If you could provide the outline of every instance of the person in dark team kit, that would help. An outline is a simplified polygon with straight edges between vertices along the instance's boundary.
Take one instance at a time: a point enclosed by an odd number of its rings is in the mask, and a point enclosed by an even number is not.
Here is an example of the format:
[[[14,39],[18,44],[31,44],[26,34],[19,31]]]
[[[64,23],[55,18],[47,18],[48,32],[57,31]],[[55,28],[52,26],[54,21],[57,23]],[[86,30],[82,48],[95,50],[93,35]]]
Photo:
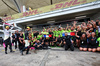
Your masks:
[[[86,33],[87,37],[87,45],[89,48],[91,38],[91,34],[88,32]]]
[[[42,49],[42,45],[40,41],[38,39],[34,45],[33,46],[35,47],[35,51],[37,49]]]
[[[50,46],[52,44],[53,34],[52,30],[50,30],[49,32],[49,36]]]
[[[44,43],[43,41],[44,45],[43,43],[43,49],[49,49],[49,37],[47,37],[43,39]]]
[[[20,32],[19,41],[19,48],[21,52],[25,46],[25,44],[22,32]]]
[[[78,28],[76,34],[76,43],[79,48],[80,46],[80,38],[82,34],[81,29],[82,28]]]
[[[17,42],[15,36],[14,32],[13,34],[12,32],[12,43],[14,44],[15,42],[15,50],[17,47]]]
[[[87,41],[87,37],[85,33],[84,32],[80,38],[80,43],[81,43],[80,47],[80,51],[87,51],[87,46],[88,48]]]
[[[42,45],[42,49],[43,47],[44,41],[42,37],[41,36],[40,40],[39,40]]]
[[[88,46],[88,51],[92,52],[90,51],[95,52],[96,52],[97,46],[98,46],[97,39],[94,32],[92,32],[91,37],[89,42],[90,42]]]
[[[26,54],[29,54],[29,48],[27,47],[25,47],[25,41],[23,37],[23,33],[21,31],[19,39],[20,43],[19,47],[21,51],[22,56],[23,54],[23,53],[26,49]]]
[[[62,39],[59,34],[59,37],[55,40],[57,41],[56,45],[59,46],[63,45],[62,44]]]
[[[51,41],[51,46],[56,46],[56,42],[57,42],[55,37],[53,35],[52,43]]]
[[[30,27],[27,27],[26,31],[25,29],[25,39],[24,40],[26,45],[27,45],[28,44],[26,43],[30,44],[29,39],[29,35]],[[30,54],[29,51],[30,45],[28,45],[29,46],[25,46],[21,51],[22,56],[23,54],[23,50],[24,52],[26,48],[26,51],[27,49],[26,54]]]
[[[63,37],[64,42],[65,46],[65,50],[68,50],[70,48],[71,51],[74,51],[73,40],[71,40],[71,36],[66,33],[65,32],[65,37]]]
[[[35,37],[36,35],[36,38],[39,34],[39,32],[37,30],[34,34]]]
[[[19,43],[19,38],[20,34],[18,30],[16,31],[15,32],[15,40],[17,44],[18,42],[18,47],[20,51],[19,45],[20,41]],[[16,48],[17,50],[17,45]]]

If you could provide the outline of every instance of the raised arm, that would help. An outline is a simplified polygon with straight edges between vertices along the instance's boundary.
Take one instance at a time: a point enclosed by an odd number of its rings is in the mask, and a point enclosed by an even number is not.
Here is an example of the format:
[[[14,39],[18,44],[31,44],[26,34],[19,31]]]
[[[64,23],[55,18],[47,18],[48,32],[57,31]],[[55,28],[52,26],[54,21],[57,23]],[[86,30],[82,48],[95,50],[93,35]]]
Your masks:
[[[5,30],[5,26],[4,28],[5,24],[5,21],[3,24],[3,30]]]
[[[68,23],[66,28],[67,30],[69,26]]]
[[[11,29],[8,30],[12,30],[14,27],[14,22],[13,25],[10,26],[12,26]]]
[[[76,26],[77,22],[75,21],[74,20],[73,27],[76,28]]]

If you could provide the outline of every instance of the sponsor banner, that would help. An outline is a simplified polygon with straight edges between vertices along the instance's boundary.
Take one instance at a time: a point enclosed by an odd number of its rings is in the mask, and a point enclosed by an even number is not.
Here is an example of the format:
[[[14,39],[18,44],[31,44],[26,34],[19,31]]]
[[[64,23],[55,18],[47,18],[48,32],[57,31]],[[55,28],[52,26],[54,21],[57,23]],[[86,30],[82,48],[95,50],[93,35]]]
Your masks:
[[[22,13],[15,14],[11,16],[8,16],[4,18],[1,18],[5,21],[16,19],[25,17],[33,15],[40,14],[52,11],[65,8],[71,7],[84,4],[96,1],[98,0],[66,0],[66,1],[55,4],[43,7],[29,11]]]

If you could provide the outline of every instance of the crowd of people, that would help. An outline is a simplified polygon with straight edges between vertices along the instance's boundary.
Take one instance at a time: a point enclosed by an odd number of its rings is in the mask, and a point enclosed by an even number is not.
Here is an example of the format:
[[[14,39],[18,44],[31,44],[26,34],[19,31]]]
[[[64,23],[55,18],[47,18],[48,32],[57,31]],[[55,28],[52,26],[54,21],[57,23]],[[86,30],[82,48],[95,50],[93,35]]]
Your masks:
[[[37,50],[46,49],[50,49],[52,47],[62,47],[66,50],[68,50],[70,48],[71,51],[74,51],[75,47],[79,48],[80,51],[86,51],[93,52],[100,51],[100,22],[99,20],[93,21],[95,20],[90,20],[92,21],[88,21],[87,23],[85,22],[81,22],[83,23],[79,25],[78,26],[76,21],[74,21],[72,26],[68,24],[67,23],[66,27],[61,26],[61,25],[57,27],[53,28],[52,27],[48,28],[43,27],[43,30],[41,31],[32,31],[32,28],[28,27],[26,28],[25,32],[16,30],[15,33],[12,33],[12,43],[15,43],[15,49],[19,48],[20,51],[23,56],[23,51],[27,50],[26,51],[26,54],[29,54],[29,51],[31,47],[34,47],[36,51]],[[11,46],[10,38],[8,35],[8,38],[6,38],[5,43],[6,45],[5,50],[6,55],[7,53],[7,46],[10,42],[10,46]],[[3,34],[7,36],[6,37],[7,37],[8,33],[9,32],[4,29],[5,30],[5,34]],[[6,27],[7,30],[9,30],[9,27]],[[10,48],[12,53],[12,51],[13,51],[11,47]],[[17,44],[18,42],[18,46],[17,48]]]

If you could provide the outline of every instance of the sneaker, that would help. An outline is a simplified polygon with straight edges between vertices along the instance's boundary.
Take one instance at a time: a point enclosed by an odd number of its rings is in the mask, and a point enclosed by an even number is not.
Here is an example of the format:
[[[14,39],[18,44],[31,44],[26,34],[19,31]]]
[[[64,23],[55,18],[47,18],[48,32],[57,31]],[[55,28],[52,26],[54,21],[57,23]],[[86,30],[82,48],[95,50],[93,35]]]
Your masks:
[[[20,51],[21,55],[23,55],[23,51],[22,50]]]
[[[0,43],[0,48],[2,46]]]
[[[15,50],[17,49],[16,47]]]
[[[32,54],[30,53],[26,53],[26,55],[28,54]]]
[[[16,51],[10,51],[12,53]]]
[[[49,47],[48,45],[48,49],[51,49],[50,45]]]
[[[4,53],[7,54],[7,52]]]

